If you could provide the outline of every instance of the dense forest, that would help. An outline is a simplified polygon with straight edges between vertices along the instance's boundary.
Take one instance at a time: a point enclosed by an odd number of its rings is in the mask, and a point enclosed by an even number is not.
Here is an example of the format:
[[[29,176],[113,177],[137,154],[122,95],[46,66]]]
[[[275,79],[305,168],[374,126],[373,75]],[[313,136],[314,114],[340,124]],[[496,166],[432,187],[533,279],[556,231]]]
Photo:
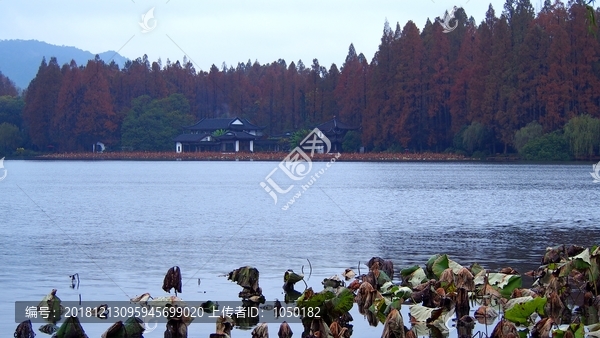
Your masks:
[[[150,62],[146,56],[129,62],[121,69],[114,63],[106,64],[97,57],[85,65],[69,64],[59,65],[54,58],[42,61],[36,77],[20,95],[7,78],[0,75],[0,152],[11,154],[16,151],[90,151],[93,143],[101,140],[111,149],[172,150],[171,138],[181,132],[181,126],[205,117],[243,117],[264,128],[266,136],[313,127],[336,116],[345,123],[361,127],[355,136],[367,151],[455,152],[467,154],[519,153],[528,159],[553,159],[582,158],[597,154],[600,146],[600,37],[597,26],[586,9],[586,1],[546,1],[537,14],[528,0],[507,0],[500,14],[490,5],[482,23],[477,24],[461,8],[456,11],[457,29],[446,34],[438,22],[427,21],[421,32],[413,21],[393,28],[385,21],[379,48],[370,62],[350,44],[344,64],[325,67],[315,58],[308,67],[302,61],[287,63],[283,59],[267,64],[251,62],[211,67],[209,71],[199,71],[184,57],[182,62]]]

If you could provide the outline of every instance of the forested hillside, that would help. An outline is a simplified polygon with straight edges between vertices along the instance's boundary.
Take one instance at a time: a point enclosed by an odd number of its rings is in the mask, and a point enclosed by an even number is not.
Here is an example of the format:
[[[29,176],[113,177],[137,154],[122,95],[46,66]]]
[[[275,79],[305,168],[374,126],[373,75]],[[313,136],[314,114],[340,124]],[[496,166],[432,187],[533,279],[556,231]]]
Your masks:
[[[529,0],[507,0],[503,9],[495,10],[490,6],[483,21],[476,24],[461,8],[455,13],[459,27],[446,34],[438,22],[427,22],[421,32],[413,21],[392,28],[386,21],[378,50],[370,61],[350,45],[344,64],[324,66],[316,58],[309,64],[280,60],[266,64],[250,61],[233,65],[212,66],[209,71],[198,71],[191,62],[150,61],[145,57],[128,62],[122,70],[115,64],[106,64],[98,58],[84,65],[70,64],[60,65],[53,59],[42,62],[36,77],[27,89],[23,99],[22,124],[15,124],[30,147],[40,150],[75,151],[88,150],[92,142],[101,141],[112,147],[131,146],[140,142],[122,135],[134,128],[145,128],[150,135],[167,130],[178,134],[174,122],[193,121],[205,117],[240,116],[265,127],[265,133],[271,135],[311,127],[336,116],[345,123],[361,126],[360,137],[367,151],[455,151],[470,154],[477,152],[489,154],[521,151],[528,144],[533,159],[551,141],[553,151],[569,148],[570,154],[576,157],[597,154],[600,141],[600,37],[595,26],[589,20],[584,1],[552,2],[547,0],[539,13],[535,13]],[[153,118],[137,118],[141,102],[154,109]],[[576,138],[584,134],[589,138],[583,141]],[[0,95],[14,95],[5,91]]]

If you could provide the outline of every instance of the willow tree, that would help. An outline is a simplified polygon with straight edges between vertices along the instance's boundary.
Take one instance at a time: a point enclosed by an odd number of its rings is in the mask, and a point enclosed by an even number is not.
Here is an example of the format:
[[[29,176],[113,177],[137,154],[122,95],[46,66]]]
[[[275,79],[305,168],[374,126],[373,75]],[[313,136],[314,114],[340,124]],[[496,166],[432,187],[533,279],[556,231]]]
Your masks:
[[[600,119],[594,118],[586,114],[584,115],[576,116],[568,121],[564,128],[565,132],[565,136],[569,144],[570,149],[575,157],[580,157],[593,156],[600,145]]]

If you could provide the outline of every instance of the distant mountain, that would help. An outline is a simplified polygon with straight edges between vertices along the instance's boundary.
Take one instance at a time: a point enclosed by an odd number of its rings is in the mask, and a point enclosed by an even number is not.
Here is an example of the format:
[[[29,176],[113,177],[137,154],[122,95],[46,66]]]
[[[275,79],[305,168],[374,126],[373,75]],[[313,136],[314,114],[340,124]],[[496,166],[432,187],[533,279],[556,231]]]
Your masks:
[[[74,47],[53,45],[43,42],[35,40],[0,40],[0,72],[11,79],[16,85],[22,89],[26,89],[31,81],[36,75],[41,62],[44,56],[48,62],[51,57],[56,57],[60,66],[73,60],[79,65],[85,65],[89,59],[95,59],[95,54]],[[98,54],[102,60],[109,64],[113,59],[121,68],[128,59],[113,51],[108,51]]]

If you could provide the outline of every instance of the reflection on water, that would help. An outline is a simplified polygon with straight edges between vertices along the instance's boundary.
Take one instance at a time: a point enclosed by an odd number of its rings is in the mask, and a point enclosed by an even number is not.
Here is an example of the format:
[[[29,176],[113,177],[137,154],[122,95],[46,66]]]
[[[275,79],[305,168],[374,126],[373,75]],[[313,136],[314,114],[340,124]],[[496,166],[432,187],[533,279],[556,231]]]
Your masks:
[[[599,185],[594,185],[589,174],[591,165],[541,165],[442,163],[338,163],[287,211],[281,210],[259,184],[277,163],[269,162],[64,162],[5,161],[10,175],[0,183],[0,233],[4,239],[0,248],[0,287],[9,291],[0,302],[0,332],[14,332],[14,302],[18,300],[39,300],[55,287],[62,300],[85,300],[103,303],[127,300],[145,292],[161,297],[162,278],[170,266],[180,265],[184,281],[182,298],[188,300],[235,301],[241,288],[220,276],[240,266],[253,265],[259,269],[262,292],[268,300],[283,299],[283,274],[288,269],[308,271],[307,258],[314,267],[308,285],[320,291],[322,279],[341,273],[347,268],[367,270],[364,263],[374,255],[393,260],[396,270],[416,264],[423,266],[432,254],[445,253],[464,266],[476,262],[491,270],[509,265],[521,273],[538,267],[545,247],[566,243],[587,246],[598,244],[597,225],[600,218],[597,203]],[[383,325],[372,329],[358,312],[353,312],[355,337],[380,336]],[[214,331],[213,325],[190,325],[190,336],[206,336]],[[83,325],[89,336],[99,336],[108,325]],[[74,272],[80,275],[80,289],[69,288]],[[234,331],[235,337],[250,337],[250,331]],[[146,337],[162,336],[162,331],[157,330]],[[291,328],[299,335],[302,329],[298,325]],[[408,315],[405,306],[402,311],[407,325]]]

